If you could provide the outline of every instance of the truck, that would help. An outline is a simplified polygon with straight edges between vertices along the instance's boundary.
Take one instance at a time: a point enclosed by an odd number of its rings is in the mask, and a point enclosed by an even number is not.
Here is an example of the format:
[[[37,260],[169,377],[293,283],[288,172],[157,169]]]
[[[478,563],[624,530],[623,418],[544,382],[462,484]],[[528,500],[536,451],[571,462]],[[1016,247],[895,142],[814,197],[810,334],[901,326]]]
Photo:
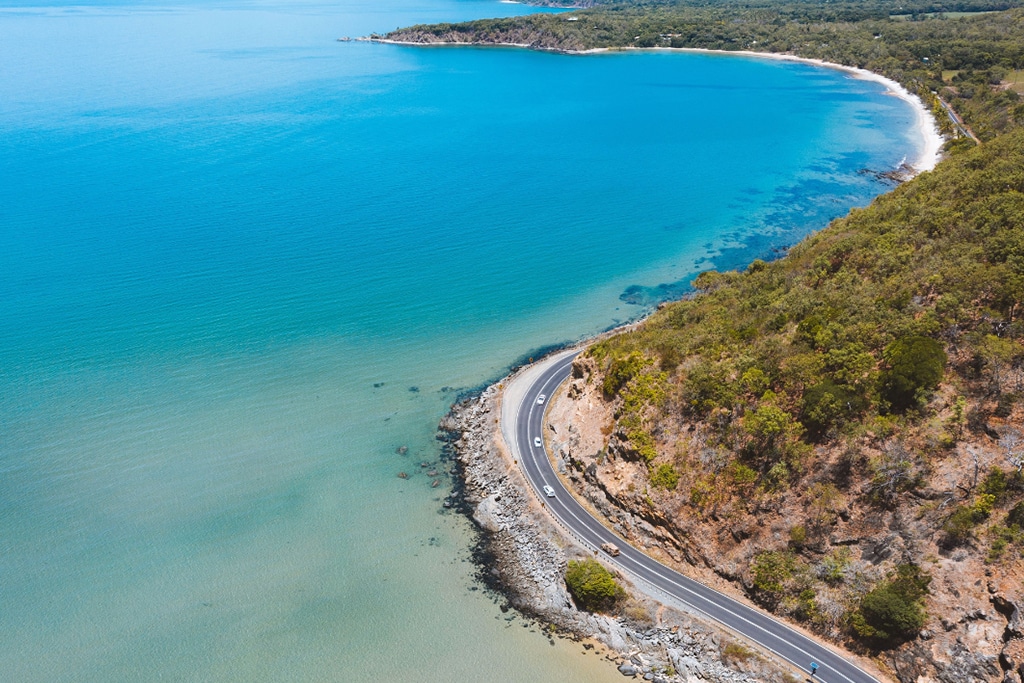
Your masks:
[[[606,542],[601,544],[600,549],[606,553],[611,556],[618,556],[620,552],[619,548],[615,544]]]

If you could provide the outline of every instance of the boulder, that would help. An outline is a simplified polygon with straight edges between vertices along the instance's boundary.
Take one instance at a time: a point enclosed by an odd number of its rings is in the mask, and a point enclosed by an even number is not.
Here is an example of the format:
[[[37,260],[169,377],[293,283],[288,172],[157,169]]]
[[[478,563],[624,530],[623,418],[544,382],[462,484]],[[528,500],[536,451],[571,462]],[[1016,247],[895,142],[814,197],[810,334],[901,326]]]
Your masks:
[[[491,533],[496,533],[501,530],[502,526],[500,519],[502,508],[495,495],[492,495],[482,499],[475,509],[473,515],[474,521],[483,529]]]

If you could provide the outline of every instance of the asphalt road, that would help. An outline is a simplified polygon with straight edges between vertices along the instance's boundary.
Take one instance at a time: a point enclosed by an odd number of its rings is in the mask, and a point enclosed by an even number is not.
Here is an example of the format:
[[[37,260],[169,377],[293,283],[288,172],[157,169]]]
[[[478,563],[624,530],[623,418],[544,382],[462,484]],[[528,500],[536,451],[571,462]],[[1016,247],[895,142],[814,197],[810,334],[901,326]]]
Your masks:
[[[575,354],[562,354],[554,357],[540,372],[524,378],[530,384],[516,392],[519,403],[503,413],[502,420],[511,419],[513,424],[502,425],[506,438],[513,437],[509,446],[538,495],[552,515],[575,536],[593,551],[606,541],[617,545],[622,553],[614,558],[602,552],[602,560],[617,567],[670,598],[742,635],[808,674],[812,661],[820,666],[814,679],[826,683],[879,683],[878,679],[864,671],[841,653],[820,644],[763,612],[716,591],[665,566],[626,543],[590,514],[561,484],[544,449],[543,423],[546,404],[537,404],[540,394],[550,398],[561,383],[568,377]],[[556,494],[549,498],[542,490],[545,485],[552,487]],[[534,445],[537,437],[541,439],[541,447]]]

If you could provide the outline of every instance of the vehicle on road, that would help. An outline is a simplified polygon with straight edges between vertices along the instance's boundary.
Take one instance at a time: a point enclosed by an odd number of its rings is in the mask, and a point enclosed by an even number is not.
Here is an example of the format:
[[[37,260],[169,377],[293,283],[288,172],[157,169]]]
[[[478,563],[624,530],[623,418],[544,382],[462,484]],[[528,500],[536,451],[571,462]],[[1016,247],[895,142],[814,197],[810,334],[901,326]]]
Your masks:
[[[539,405],[543,405],[546,399],[546,395],[542,394],[538,396],[536,403]]]
[[[612,557],[620,555],[620,550],[615,544],[606,542],[601,544],[600,549]]]
[[[536,401],[541,391],[552,391],[570,376],[573,354],[565,353],[546,367],[521,396],[522,402],[512,411],[502,411],[502,433],[514,436],[507,445],[520,458],[522,472],[530,480],[530,493],[557,500],[542,500],[540,505],[571,533],[591,548],[592,552],[649,587],[656,600],[661,596],[686,605],[745,637],[803,671],[808,681],[821,681],[820,671],[827,671],[825,678],[835,683],[882,683],[879,679],[861,669],[844,654],[833,651],[768,615],[671,569],[637,549],[626,547],[616,554],[600,538],[620,540],[570,494],[546,483],[553,480],[561,485],[556,466],[549,457],[541,457],[546,431],[544,409],[536,410]],[[819,666],[812,675],[807,675],[811,660]],[[530,439],[534,439],[534,446],[528,445]],[[514,414],[514,422],[506,422]]]

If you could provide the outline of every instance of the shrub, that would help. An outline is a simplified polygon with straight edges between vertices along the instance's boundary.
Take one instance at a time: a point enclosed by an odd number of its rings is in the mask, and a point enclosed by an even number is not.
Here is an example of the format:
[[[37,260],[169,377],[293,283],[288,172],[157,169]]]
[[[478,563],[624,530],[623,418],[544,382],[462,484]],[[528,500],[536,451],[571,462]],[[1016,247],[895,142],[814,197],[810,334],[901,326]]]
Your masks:
[[[915,637],[926,621],[926,615],[921,600],[927,595],[931,577],[921,572],[917,565],[905,564],[898,566],[890,578],[866,594],[851,618],[851,624],[857,636],[874,646],[884,648],[894,647]]]
[[[774,491],[780,490],[786,486],[791,474],[789,467],[783,462],[777,462],[769,469],[765,477],[765,488]]]
[[[731,641],[724,644],[721,649],[721,661],[728,666],[737,666],[757,657],[756,653],[750,649],[736,642]]]
[[[791,547],[798,549],[802,547],[807,542],[807,528],[803,525],[795,525],[789,529],[790,543]]]
[[[627,437],[630,445],[636,452],[638,456],[646,462],[651,462],[657,455],[656,445],[653,437],[646,431],[641,428],[638,428],[629,430]]]
[[[997,467],[992,467],[979,487],[982,493],[992,495],[997,501],[1004,496],[1008,488],[1008,480],[1005,472]]]
[[[691,486],[690,495],[690,501],[693,506],[702,510],[710,503],[714,501],[719,489],[716,486],[715,476],[711,474],[707,474],[700,478]]]
[[[923,392],[934,389],[942,379],[947,359],[946,354],[941,343],[928,337],[918,336],[900,338],[885,348],[883,356],[887,366],[883,371],[880,378],[882,395],[890,404],[893,409],[899,412],[920,404]]]
[[[943,530],[946,534],[945,545],[950,546],[962,544],[968,540],[974,527],[987,519],[991,513],[996,497],[991,494],[981,494],[972,505],[958,505],[943,525]]]
[[[674,490],[677,486],[680,478],[679,474],[671,464],[665,463],[658,466],[652,474],[650,478],[652,485],[670,490]]]
[[[840,547],[835,549],[832,553],[824,557],[818,569],[819,575],[824,581],[831,584],[835,584],[843,581],[847,569],[851,563],[852,554],[848,547]]]
[[[749,491],[757,481],[757,472],[751,468],[741,463],[734,461],[724,470],[735,488],[741,491]]]
[[[1007,513],[1006,524],[1008,526],[1016,526],[1020,529],[1024,529],[1024,501],[1020,501]]]
[[[602,387],[604,394],[610,398],[614,397],[619,391],[624,386],[646,366],[649,362],[639,353],[635,351],[624,357],[617,357],[613,359],[603,382]]]
[[[988,531],[992,541],[986,562],[991,563],[998,561],[1001,557],[1006,549],[1011,545],[1019,545],[1024,539],[1024,533],[1019,525],[1005,526],[995,525]]]
[[[796,598],[792,607],[793,615],[801,621],[812,621],[820,618],[820,612],[816,601],[817,596],[816,591],[812,588],[808,587],[803,589]]]
[[[775,605],[781,599],[785,584],[792,576],[795,569],[795,559],[790,552],[765,551],[756,555],[751,566],[754,588],[760,601],[769,605]]]
[[[593,558],[587,558],[579,561],[573,560],[568,563],[565,579],[567,587],[577,604],[582,608],[588,611],[606,611],[614,608],[616,604],[626,596],[625,592],[608,570]]]
[[[970,534],[977,522],[971,509],[970,506],[962,505],[956,508],[943,524],[943,530],[946,536],[944,540],[944,545],[950,546],[962,544],[970,537]]]

